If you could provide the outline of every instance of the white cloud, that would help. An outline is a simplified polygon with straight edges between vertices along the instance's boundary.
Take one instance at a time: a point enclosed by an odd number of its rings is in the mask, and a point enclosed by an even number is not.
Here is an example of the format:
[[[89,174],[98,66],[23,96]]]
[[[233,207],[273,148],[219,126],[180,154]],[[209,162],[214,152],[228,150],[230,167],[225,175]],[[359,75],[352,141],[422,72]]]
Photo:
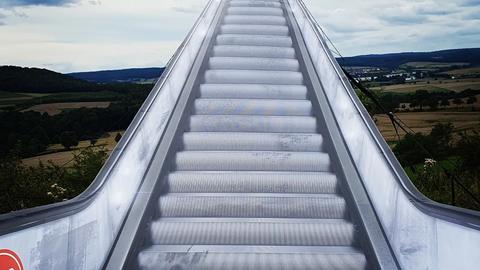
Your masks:
[[[324,28],[341,52],[346,56],[363,54],[414,51],[425,51],[464,47],[480,47],[480,20],[476,19],[480,11],[480,0],[456,0],[452,1],[432,0],[392,0],[388,1],[382,0],[356,1],[305,0],[306,4],[318,21]]]
[[[15,65],[43,67],[63,72],[130,67],[161,66],[165,65],[168,60],[183,40],[199,14],[206,0],[197,1],[191,0],[182,2],[186,7],[197,6],[199,10],[195,13],[188,13],[177,11],[173,8],[179,6],[179,2],[172,0],[163,1],[149,0],[136,1],[126,0],[109,0],[95,1],[97,5],[92,5],[91,0],[85,0],[74,7],[66,7],[38,6],[25,8],[17,7],[14,12],[24,12],[26,16],[21,18],[12,14],[6,18],[6,25],[0,26],[0,43],[3,47],[0,51],[0,65]]]
[[[64,72],[140,66],[163,66],[184,38],[208,0],[140,0],[136,1],[128,0],[59,0],[64,3],[77,3],[64,6],[41,5],[19,6],[0,10],[0,64],[6,64],[45,67]],[[306,4],[340,50],[346,56],[351,55],[408,51],[423,51],[463,47],[478,47],[480,43],[480,0],[474,0],[380,0],[359,1],[349,0],[341,1],[329,0],[305,0]],[[28,0],[14,0],[22,2],[33,2]],[[32,0],[48,2],[53,0]]]

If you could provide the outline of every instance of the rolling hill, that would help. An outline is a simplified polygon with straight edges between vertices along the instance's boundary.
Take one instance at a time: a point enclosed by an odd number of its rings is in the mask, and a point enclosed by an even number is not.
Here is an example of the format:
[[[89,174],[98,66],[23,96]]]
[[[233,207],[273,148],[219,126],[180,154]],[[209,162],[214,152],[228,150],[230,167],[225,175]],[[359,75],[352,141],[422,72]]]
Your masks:
[[[12,93],[56,93],[79,92],[97,92],[101,91],[124,92],[139,90],[151,89],[151,81],[144,84],[131,83],[133,80],[125,80],[125,82],[110,82],[107,75],[105,79],[101,79],[103,75],[97,75],[100,82],[94,81],[88,81],[65,74],[58,73],[47,69],[34,68],[11,66],[0,66],[0,91]]]
[[[116,91],[135,88],[137,87],[131,83],[154,83],[161,75],[164,69],[156,67],[152,68],[138,68],[84,72],[64,74],[59,73],[45,69],[10,66],[0,66],[0,91],[9,92],[51,93],[66,92],[86,92],[107,90]],[[378,67],[394,69],[406,63],[417,62],[464,63],[470,63],[470,67],[480,66],[480,48],[472,48],[468,49],[460,49],[446,50],[431,52],[413,52],[382,54],[363,55],[338,59],[339,63],[344,66],[363,66]]]
[[[96,84],[92,83],[59,73],[45,69],[10,66],[0,66],[0,91],[11,92],[47,93],[70,92],[74,92],[95,91],[99,89]]]
[[[350,57],[338,58],[337,59],[342,66],[362,66],[379,67],[393,69],[403,64],[411,62],[432,62],[455,63],[461,62],[466,63],[470,63],[471,66],[480,66],[480,48],[470,48],[468,49],[457,49],[428,52],[406,52],[402,53],[380,54],[363,55]]]
[[[129,82],[135,82],[154,81],[159,78],[164,70],[164,68],[134,68],[130,69],[112,70],[85,72],[70,73],[66,74],[73,77],[87,81],[99,83]]]

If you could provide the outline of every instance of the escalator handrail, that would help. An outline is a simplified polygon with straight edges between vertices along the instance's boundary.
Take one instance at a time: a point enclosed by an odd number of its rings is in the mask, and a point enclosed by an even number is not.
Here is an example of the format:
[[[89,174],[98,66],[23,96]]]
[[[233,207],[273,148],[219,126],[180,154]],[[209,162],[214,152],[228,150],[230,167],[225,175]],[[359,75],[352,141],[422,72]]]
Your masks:
[[[322,33],[321,29],[317,21],[306,7],[303,0],[295,0],[301,8],[301,10],[306,16],[313,29],[316,36],[320,42],[323,50],[326,54],[329,61],[333,67],[337,76],[346,90],[348,95],[380,151],[395,175],[395,179],[400,185],[401,189],[407,196],[414,206],[424,213],[431,216],[450,222],[475,229],[480,231],[480,211],[476,211],[439,203],[428,198],[417,189],[406,174],[402,167],[386,142],[368,113],[362,104],[348,80],[329,48]]]
[[[142,105],[122,137],[95,178],[85,191],[73,198],[67,201],[10,212],[0,215],[0,235],[4,235],[10,233],[15,232],[77,213],[91,204],[102,189],[108,180],[109,176],[122,156],[126,148],[134,136],[137,130],[141,125],[143,120],[148,112],[170,76],[175,65],[184,51],[188,43],[191,39],[201,20],[215,0],[209,0],[205,7],[199,16],[183,41],[169,60],[166,65],[165,69],[152,90]]]

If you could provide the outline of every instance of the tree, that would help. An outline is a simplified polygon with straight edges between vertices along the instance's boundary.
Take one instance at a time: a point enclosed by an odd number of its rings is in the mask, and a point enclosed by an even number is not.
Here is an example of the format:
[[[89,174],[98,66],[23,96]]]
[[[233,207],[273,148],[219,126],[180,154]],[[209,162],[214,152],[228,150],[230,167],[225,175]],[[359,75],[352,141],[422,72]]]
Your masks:
[[[452,123],[437,123],[432,129],[430,136],[432,140],[432,146],[430,150],[432,154],[435,159],[440,160],[448,157],[449,154],[451,154],[451,144],[453,136],[454,126]]]
[[[450,101],[446,98],[442,98],[444,99],[441,99],[440,105],[446,107],[450,105]]]
[[[22,191],[21,184],[19,180],[24,178],[24,171],[19,157],[14,155],[8,155],[8,156],[0,158],[0,190],[3,192],[0,192],[0,213],[4,213],[12,211],[19,209],[23,207],[23,196],[20,197],[18,193]]]
[[[480,175],[480,155],[478,154],[480,151],[480,135],[478,132],[472,131],[473,134],[467,134],[467,132],[460,133],[460,138],[456,146],[456,153],[461,159],[461,166],[460,166],[463,171],[476,171],[479,177]]]
[[[438,106],[439,101],[434,97],[429,98],[426,102],[426,106],[427,105],[429,106],[431,110],[435,110],[439,107]]]
[[[410,108],[415,109],[418,105],[418,104],[414,99],[409,105]]]
[[[32,130],[31,135],[36,138],[42,143],[47,146],[50,142],[50,140],[47,133],[44,128],[38,125]]]
[[[454,104],[457,105],[457,109],[459,106],[460,105],[464,103],[463,100],[459,98],[455,98],[453,101]]]
[[[422,133],[417,133],[412,135],[406,134],[404,138],[397,143],[393,149],[393,151],[400,162],[403,166],[407,167],[411,167],[417,164],[424,162],[424,158],[431,158],[423,151],[419,147],[418,143],[425,147],[425,148],[429,150],[432,144],[431,137],[427,135],[423,135]]]
[[[65,131],[60,134],[60,142],[68,151],[72,146],[76,146],[78,145],[78,141],[75,132],[69,131]]]
[[[413,98],[420,107],[420,110],[422,110],[424,105],[426,105],[428,98],[429,100],[430,94],[425,90],[417,90],[414,94]]]
[[[42,142],[36,138],[31,138],[26,145],[26,153],[28,156],[32,156],[46,149],[46,146],[42,144]]]
[[[470,96],[470,98],[469,96],[466,102],[468,104],[474,104],[477,100],[478,99],[474,96]]]
[[[115,137],[115,140],[117,143],[121,140],[122,136],[120,133],[117,133]]]
[[[91,183],[95,178],[102,167],[104,163],[108,156],[108,152],[102,147],[96,148],[87,147],[78,152],[74,154],[73,164],[70,171],[68,176],[66,177],[65,182],[70,183],[69,188],[74,194],[78,194],[84,191]]]

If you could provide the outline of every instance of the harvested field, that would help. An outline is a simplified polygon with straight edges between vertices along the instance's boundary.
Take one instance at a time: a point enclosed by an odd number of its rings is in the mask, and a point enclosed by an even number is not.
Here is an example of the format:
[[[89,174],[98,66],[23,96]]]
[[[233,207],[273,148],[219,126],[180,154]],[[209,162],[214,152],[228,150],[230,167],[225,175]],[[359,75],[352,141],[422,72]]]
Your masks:
[[[480,130],[480,112],[448,112],[439,111],[437,112],[413,112],[397,113],[397,116],[411,128],[416,132],[421,132],[424,134],[429,134],[433,126],[437,123],[445,123],[450,122],[455,126],[455,130]],[[375,115],[376,122],[377,126],[384,137],[388,141],[396,141],[396,136],[395,131],[388,117],[384,115]],[[399,130],[401,138],[405,135],[403,131]]]
[[[90,141],[80,141],[78,146],[74,148],[70,151],[64,151],[47,154],[24,159],[22,161],[24,165],[29,166],[38,166],[39,162],[45,163],[51,161],[57,165],[64,166],[62,165],[68,166],[68,162],[71,161],[74,156],[75,151],[85,148],[90,146]],[[102,137],[97,140],[96,147],[103,147],[110,153],[116,145],[115,137],[118,132],[109,132]],[[57,144],[49,147],[48,150],[53,151],[58,150],[62,150],[63,146]],[[123,135],[124,131],[118,131]]]
[[[462,75],[480,75],[480,67],[474,67],[472,68],[468,68],[456,69],[444,72],[441,73],[446,74],[447,74],[455,76]]]
[[[451,91],[460,92],[469,89],[476,90],[480,90],[480,79],[475,78],[473,79],[449,80],[432,80],[427,83],[427,81],[419,81],[415,84],[411,83],[392,85],[370,88],[374,90],[379,90],[383,92],[405,93],[414,92],[417,90],[438,91]]]
[[[42,113],[46,113],[50,115],[54,115],[59,114],[64,110],[72,109],[87,108],[106,108],[110,106],[111,102],[68,102],[66,103],[52,103],[35,105],[29,108],[22,111],[22,112],[29,111],[36,111]]]

